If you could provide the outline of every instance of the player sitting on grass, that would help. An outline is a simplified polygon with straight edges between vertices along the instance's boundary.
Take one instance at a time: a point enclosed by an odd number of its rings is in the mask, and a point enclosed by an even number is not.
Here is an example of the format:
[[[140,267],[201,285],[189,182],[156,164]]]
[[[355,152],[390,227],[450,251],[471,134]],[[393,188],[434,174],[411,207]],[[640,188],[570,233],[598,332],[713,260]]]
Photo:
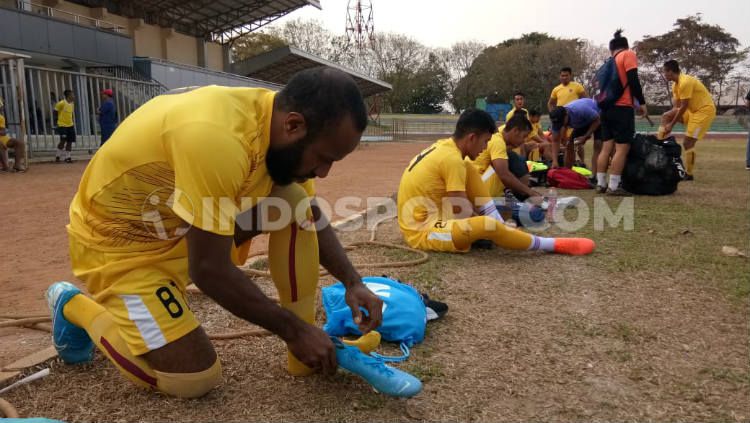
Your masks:
[[[481,175],[481,179],[491,197],[503,197],[505,188],[510,190],[516,198],[522,201],[530,197],[540,198],[542,195],[529,187],[529,173],[525,159],[519,154],[512,150],[522,148],[531,130],[531,123],[526,117],[526,112],[520,112],[513,115],[491,138],[486,147],[473,161],[476,171]]]
[[[550,119],[552,123],[552,129],[553,139],[552,143],[553,157],[553,167],[559,167],[558,156],[561,137],[572,128],[572,134],[566,146],[564,158],[566,167],[572,167],[574,157],[574,145],[577,141],[582,146],[589,138],[594,137],[594,146],[592,158],[592,173],[596,175],[596,166],[599,153],[602,147],[600,124],[600,111],[595,100],[587,98],[583,98],[569,103],[565,106],[557,107],[550,112]]]
[[[9,136],[4,115],[4,104],[1,98],[0,100],[0,171],[6,172],[10,170],[8,162],[8,149],[12,147],[15,151],[15,163],[12,171],[21,172],[25,172],[27,168],[21,165],[22,160],[25,160],[25,142]]]
[[[493,133],[497,131],[494,120],[486,112],[475,109],[468,109],[461,114],[452,137],[440,140],[424,150],[409,163],[401,178],[398,194],[398,222],[406,243],[411,247],[424,250],[459,252],[467,252],[474,241],[486,239],[503,248],[518,250],[540,250],[564,254],[583,255],[592,253],[596,245],[592,240],[584,238],[548,238],[538,237],[506,226],[474,165],[464,158],[475,159],[484,150]],[[507,122],[504,134],[519,138],[521,143],[529,131],[529,123],[524,116],[518,115]]]
[[[186,302],[186,287],[191,282],[226,310],[279,336],[288,346],[288,372],[301,376],[317,371],[334,372],[338,364],[350,370],[365,363],[381,383],[377,389],[397,388],[390,394],[413,395],[420,382],[361,353],[355,354],[314,325],[319,263],[346,286],[346,300],[362,332],[368,332],[380,325],[382,301],[364,285],[329,225],[313,224],[324,218],[312,196],[311,178],[327,176],[333,164],[354,151],[367,124],[367,112],[359,90],[350,76],[330,68],[319,68],[297,73],[279,93],[257,88],[205,87],[157,96],[130,115],[88,164],[70,208],[69,241],[73,273],[86,283],[89,297],[67,282],[59,282],[48,288],[47,297],[53,313],[54,341],[60,355],[66,363],[87,362],[92,358],[93,342],[125,377],[138,385],[180,397],[200,397],[221,382],[221,367],[213,345]],[[269,233],[269,268],[280,297],[280,306],[266,296],[237,266],[247,257],[248,240],[261,231]]]
[[[543,133],[540,122],[541,114],[537,109],[531,109],[529,112],[528,117],[532,127],[531,131],[527,137],[522,147],[512,150],[521,154],[525,160],[539,161],[541,157],[551,161],[552,157],[551,148],[547,139],[543,137]]]
[[[693,180],[693,171],[695,163],[695,146],[698,140],[702,139],[710,128],[716,114],[716,109],[710,93],[702,82],[696,78],[681,72],[678,62],[674,60],[670,60],[663,64],[663,72],[665,79],[674,83],[673,86],[674,108],[663,114],[657,137],[662,140],[669,135],[677,122],[682,122],[686,125],[683,143],[685,157],[686,173],[685,180]]]

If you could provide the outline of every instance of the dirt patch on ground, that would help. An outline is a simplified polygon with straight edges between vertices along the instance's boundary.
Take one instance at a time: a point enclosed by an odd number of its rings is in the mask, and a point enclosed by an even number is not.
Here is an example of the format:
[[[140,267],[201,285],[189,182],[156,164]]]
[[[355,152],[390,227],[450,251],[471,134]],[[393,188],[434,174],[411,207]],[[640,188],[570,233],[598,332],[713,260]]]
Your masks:
[[[591,257],[565,257],[533,252],[482,250],[460,255],[433,254],[426,264],[407,268],[379,269],[367,273],[395,276],[448,303],[451,309],[445,319],[429,324],[425,342],[413,349],[413,356],[401,366],[424,380],[424,392],[408,401],[391,399],[375,393],[359,379],[341,372],[332,377],[291,378],[284,373],[284,344],[274,337],[215,342],[225,371],[223,385],[200,400],[177,400],[128,385],[99,353],[93,364],[74,367],[51,361],[52,375],[43,381],[14,390],[6,397],[26,416],[42,416],[77,421],[203,421],[274,420],[401,421],[640,420],[677,421],[747,421],[750,417],[750,378],[748,337],[748,295],[733,296],[717,275],[733,277],[748,265],[739,258],[717,258],[674,267],[679,255],[691,257],[693,247],[709,258],[713,253],[702,238],[741,244],[747,237],[747,228],[734,225],[742,211],[728,210],[723,217],[729,224],[721,227],[703,219],[710,205],[695,205],[689,215],[659,216],[658,198],[638,203],[650,216],[640,216],[633,234],[615,231],[583,232],[595,239],[601,248]],[[248,327],[199,295],[191,296],[191,305],[210,331]],[[707,172],[715,165],[707,160],[697,174],[697,184],[681,184],[679,196],[662,199],[663,204],[678,203],[721,182],[710,179]],[[352,260],[399,260],[411,257],[399,250],[359,249],[352,252]],[[382,226],[377,239],[402,243],[395,221]],[[745,179],[731,190],[735,200],[747,205],[747,175],[735,172],[733,177]],[[368,239],[367,231],[341,233],[343,243]],[[642,257],[621,249],[646,251],[653,262],[639,264]],[[738,142],[727,153],[738,157],[745,145]],[[258,281],[268,293],[274,291],[268,281]],[[380,352],[394,352],[394,346],[384,346]],[[687,226],[694,235],[681,235]]]
[[[388,274],[411,282],[434,297],[446,300],[451,307],[446,319],[429,324],[427,337],[403,367],[425,380],[425,392],[410,400],[394,400],[374,393],[361,380],[341,372],[333,377],[291,378],[284,373],[284,346],[276,337],[216,342],[225,372],[224,384],[201,400],[178,400],[139,390],[124,382],[114,368],[99,355],[93,364],[75,368],[53,362],[53,375],[33,387],[19,388],[6,397],[27,414],[81,421],[108,419],[114,421],[297,420],[302,416],[311,420],[367,421],[372,420],[485,421],[552,420],[746,420],[750,416],[745,312],[720,290],[695,280],[648,273],[614,274],[594,270],[587,264],[597,257],[575,258],[545,255],[541,253],[492,250],[457,256],[434,254],[429,263],[413,268],[384,270]],[[247,327],[199,295],[191,297],[191,304],[210,331]],[[394,221],[383,226],[379,239],[401,242]],[[367,232],[343,234],[345,242],[365,239]],[[381,259],[398,259],[402,253],[380,251]],[[268,293],[273,291],[268,280],[259,282]],[[358,251],[352,255],[369,254],[374,251]],[[559,277],[548,277],[552,268]]]

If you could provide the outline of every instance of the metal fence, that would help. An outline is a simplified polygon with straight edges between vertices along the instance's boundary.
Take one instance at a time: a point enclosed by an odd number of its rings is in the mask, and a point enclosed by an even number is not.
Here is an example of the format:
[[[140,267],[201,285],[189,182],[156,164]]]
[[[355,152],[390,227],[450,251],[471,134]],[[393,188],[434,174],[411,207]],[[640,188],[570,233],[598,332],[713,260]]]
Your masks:
[[[148,100],[165,91],[163,87],[156,83],[94,74],[58,70],[29,66],[25,66],[25,99],[23,103],[19,101],[17,85],[19,84],[7,63],[0,63],[0,95],[6,102],[6,123],[12,135],[20,133],[21,115],[17,105],[26,103],[26,131],[30,155],[55,151],[59,138],[56,134],[56,117],[55,104],[64,97],[64,90],[73,90],[75,107],[74,122],[78,139],[73,150],[90,152],[98,148],[100,141],[100,130],[96,113],[101,104],[100,92],[105,89],[112,89],[114,93],[113,100],[115,104],[119,122]]]
[[[409,141],[432,140],[453,134],[458,115],[383,115],[378,123],[370,122],[363,137],[363,141]],[[747,132],[748,115],[721,115],[716,117],[710,129],[710,133],[722,133],[726,134]],[[653,133],[657,131],[661,116],[651,116],[652,126],[644,119],[636,118],[636,131],[643,133]],[[548,116],[544,115],[541,120],[541,127],[545,130],[551,126]],[[681,122],[674,127],[674,133],[681,133],[685,130]]]

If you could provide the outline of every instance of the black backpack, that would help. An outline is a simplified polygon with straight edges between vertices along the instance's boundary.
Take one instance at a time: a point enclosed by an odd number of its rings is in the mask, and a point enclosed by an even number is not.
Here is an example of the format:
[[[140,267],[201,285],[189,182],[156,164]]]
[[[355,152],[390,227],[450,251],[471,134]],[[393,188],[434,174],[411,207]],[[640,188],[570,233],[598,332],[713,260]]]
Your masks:
[[[598,106],[601,110],[605,110],[611,107],[620,99],[628,85],[628,82],[623,86],[620,79],[615,57],[623,52],[621,51],[614,56],[607,59],[598,69],[592,79],[593,94],[592,98],[596,101]]]
[[[653,135],[636,134],[632,142],[627,161],[622,177],[623,188],[633,194],[648,195],[666,195],[674,193],[677,189],[678,183],[685,177],[685,172],[681,157],[682,149],[672,136],[664,140],[659,140]]]

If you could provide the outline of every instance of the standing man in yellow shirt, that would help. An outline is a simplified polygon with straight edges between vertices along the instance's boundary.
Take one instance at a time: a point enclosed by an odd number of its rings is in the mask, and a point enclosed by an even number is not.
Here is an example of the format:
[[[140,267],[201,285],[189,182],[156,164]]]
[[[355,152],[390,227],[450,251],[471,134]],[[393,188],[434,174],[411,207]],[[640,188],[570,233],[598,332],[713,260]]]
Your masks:
[[[673,82],[673,108],[662,115],[661,123],[657,137],[662,140],[669,135],[677,122],[683,122],[685,126],[685,133],[683,141],[683,146],[685,155],[686,175],[683,180],[692,181],[696,154],[694,149],[697,141],[703,138],[709,129],[716,115],[716,108],[709,92],[702,82],[695,77],[682,73],[676,60],[669,60],[663,64],[663,76],[669,81]]]
[[[60,162],[64,153],[66,163],[72,163],[71,152],[72,148],[72,144],[76,142],[76,135],[74,123],[74,103],[75,98],[72,90],[66,89],[64,92],[64,99],[60,101],[54,106],[57,113],[57,130],[60,137],[60,141],[57,147],[56,162]]]
[[[9,136],[4,115],[4,102],[0,98],[0,170],[5,172],[9,171],[8,156],[7,150],[12,147],[15,151],[15,161],[13,170],[17,172],[26,172],[26,167],[21,165],[22,161],[26,160],[25,142]]]
[[[314,325],[319,263],[346,286],[346,300],[361,331],[365,333],[380,325],[382,301],[364,285],[313,197],[312,178],[327,176],[333,164],[354,151],[367,124],[367,110],[355,81],[342,71],[322,67],[297,73],[279,93],[259,88],[209,86],[172,92],[154,98],[132,113],[89,162],[70,207],[69,244],[73,273],[85,283],[90,297],[68,282],[57,282],[48,288],[47,297],[53,316],[53,338],[60,357],[68,364],[91,361],[95,344],[125,377],[139,386],[179,397],[200,397],[221,382],[221,366],[211,341],[186,302],[188,284],[192,283],[226,310],[279,336],[288,346],[288,373],[298,376],[336,371],[340,349],[325,332]],[[245,262],[251,238],[261,232],[270,233],[268,266],[279,294],[280,306],[270,299],[236,266]]]
[[[514,107],[506,114],[505,121],[507,122],[514,115],[517,110],[523,110],[528,116],[528,111],[524,108],[525,104],[525,94],[519,91],[514,94]]]
[[[572,69],[569,67],[563,67],[560,72],[559,78],[560,84],[553,88],[547,105],[550,112],[556,107],[565,105],[573,101],[581,98],[588,97],[584,87],[579,83],[572,80]]]
[[[588,97],[584,87],[579,83],[572,80],[572,68],[568,67],[563,67],[560,71],[559,78],[560,84],[553,88],[547,106],[550,112],[556,107],[562,107],[573,101],[583,98]],[[580,144],[576,147],[576,152],[580,161],[585,163],[584,146]],[[572,141],[572,136],[573,128],[569,128],[564,137],[561,141],[563,145],[567,145],[567,142]],[[596,156],[592,156],[592,163],[596,161]],[[594,163],[593,168],[597,167]]]
[[[500,215],[475,166],[465,158],[475,160],[487,146],[488,141],[497,130],[493,118],[484,111],[470,108],[462,113],[450,138],[439,140],[413,158],[402,175],[398,193],[398,222],[406,243],[414,249],[451,252],[466,252],[476,240],[489,240],[502,248],[516,250],[536,250],[573,255],[584,255],[592,253],[596,245],[592,240],[584,238],[549,238],[535,236],[507,226]],[[530,130],[527,118],[519,115],[509,121],[520,144]]]

